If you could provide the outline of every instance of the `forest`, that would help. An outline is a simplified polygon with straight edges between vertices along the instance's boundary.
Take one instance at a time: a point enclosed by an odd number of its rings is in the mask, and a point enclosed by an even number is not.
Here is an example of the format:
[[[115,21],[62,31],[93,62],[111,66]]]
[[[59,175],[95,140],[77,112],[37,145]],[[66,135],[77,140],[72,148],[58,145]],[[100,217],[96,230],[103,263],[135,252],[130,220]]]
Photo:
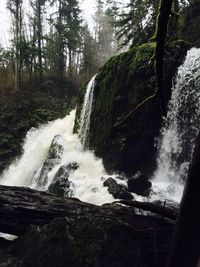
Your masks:
[[[200,159],[199,147],[200,143],[199,127],[200,123],[200,0],[6,0],[1,12],[7,16],[0,35],[0,266],[39,267],[52,266],[89,267],[200,267],[200,221],[199,217]]]

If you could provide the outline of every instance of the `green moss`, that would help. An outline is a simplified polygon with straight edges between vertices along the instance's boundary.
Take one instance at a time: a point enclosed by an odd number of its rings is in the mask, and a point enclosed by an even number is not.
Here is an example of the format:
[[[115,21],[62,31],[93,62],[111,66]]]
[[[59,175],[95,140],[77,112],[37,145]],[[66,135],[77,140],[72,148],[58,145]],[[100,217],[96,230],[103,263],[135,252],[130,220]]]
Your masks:
[[[96,78],[96,84],[94,92],[93,109],[91,116],[89,143],[90,148],[95,151],[96,155],[103,158],[104,164],[108,171],[116,170],[130,173],[134,172],[139,165],[148,165],[139,161],[134,153],[135,146],[139,150],[141,146],[151,144],[148,148],[149,158],[153,158],[153,153],[155,153],[154,138],[158,133],[161,119],[159,101],[156,102],[156,106],[150,107],[154,100],[142,109],[143,114],[132,116],[125,125],[122,125],[116,129],[113,125],[118,125],[118,122],[122,120],[139,104],[155,92],[155,81],[154,62],[152,59],[155,47],[155,43],[151,42],[132,48],[128,51],[112,58],[101,68]],[[164,72],[165,76],[164,86],[167,101],[170,95],[170,91],[173,77],[179,65],[181,64],[189,45],[181,40],[172,43],[166,47],[165,66]],[[80,113],[85,90],[85,87],[83,87],[80,95],[76,118],[75,128],[76,132],[79,126]],[[140,146],[140,138],[144,140]],[[156,109],[156,115],[154,109]],[[140,157],[144,158],[144,155]]]

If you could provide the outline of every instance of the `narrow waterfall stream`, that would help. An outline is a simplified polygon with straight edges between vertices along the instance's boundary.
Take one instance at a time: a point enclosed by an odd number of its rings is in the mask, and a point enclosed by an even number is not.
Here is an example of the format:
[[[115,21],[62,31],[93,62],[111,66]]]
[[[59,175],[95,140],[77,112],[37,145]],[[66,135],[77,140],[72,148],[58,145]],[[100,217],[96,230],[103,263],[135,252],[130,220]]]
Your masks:
[[[23,147],[23,155],[13,163],[9,167],[0,178],[0,183],[6,185],[27,186],[41,190],[47,190],[52,183],[59,172],[67,172],[69,182],[67,196],[77,197],[81,200],[99,205],[114,201],[113,196],[108,191],[107,187],[103,187],[103,182],[109,177],[104,168],[101,159],[97,159],[91,151],[83,151],[87,144],[90,125],[90,117],[92,110],[93,94],[95,79],[95,75],[88,84],[81,114],[79,134],[73,134],[73,130],[75,115],[75,109],[64,118],[53,121],[36,129],[31,129],[27,134]],[[179,67],[177,76],[174,83],[171,100],[169,104],[169,110],[161,131],[161,136],[158,143],[158,167],[152,179],[152,192],[149,200],[162,199],[167,199],[179,202],[181,198],[184,183],[200,123],[200,49],[193,48],[189,51],[183,64]],[[117,179],[117,175],[113,174],[112,177],[119,183],[126,185],[126,180]],[[142,197],[134,195],[138,200],[142,200]],[[52,147],[52,151],[48,152],[50,147]]]
[[[85,95],[83,106],[82,108],[80,122],[79,137],[83,146],[84,149],[87,145],[89,134],[90,124],[90,120],[92,109],[93,99],[93,95],[95,84],[95,80],[96,74],[90,81],[88,84],[87,89]]]
[[[154,174],[153,181],[153,192],[152,197],[157,197],[163,199],[171,199],[177,202],[181,200],[184,184],[187,174],[189,165],[191,161],[193,151],[198,132],[200,128],[200,49],[192,48],[188,52],[184,62],[179,68],[172,90],[172,96],[169,103],[167,116],[163,123],[163,126],[161,130],[161,136],[159,140],[158,148],[157,169]]]

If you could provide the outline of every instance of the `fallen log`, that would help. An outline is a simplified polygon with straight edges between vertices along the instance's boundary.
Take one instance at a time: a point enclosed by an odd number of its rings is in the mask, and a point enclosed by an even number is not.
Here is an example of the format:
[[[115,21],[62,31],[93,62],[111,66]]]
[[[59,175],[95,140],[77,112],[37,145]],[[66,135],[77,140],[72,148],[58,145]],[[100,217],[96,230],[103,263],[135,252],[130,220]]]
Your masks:
[[[31,224],[41,226],[47,224],[52,220],[59,217],[63,217],[70,221],[82,216],[87,216],[96,217],[100,216],[105,218],[112,217],[127,221],[132,224],[137,224],[137,220],[140,220],[136,216],[133,208],[126,208],[113,204],[104,205],[100,207],[92,204],[86,203],[74,198],[60,198],[53,194],[28,188],[22,187],[13,187],[0,185],[0,232],[2,232],[16,235],[20,235],[27,231]],[[171,219],[174,218],[170,213],[166,213],[166,208],[162,207],[154,208],[159,205],[147,203],[141,203],[137,202],[141,209],[150,210]],[[154,206],[153,210],[149,208]],[[160,212],[163,208],[164,212]],[[155,224],[159,225],[159,222]]]
[[[126,200],[122,200],[115,203],[119,203],[136,208],[148,211],[162,216],[172,220],[176,220],[176,218],[178,214],[178,209],[174,208],[170,208],[165,206],[161,206],[150,202],[144,202],[134,201]]]
[[[28,188],[22,187],[16,187],[6,186],[0,185],[0,232],[2,232],[16,235],[20,235],[27,231],[29,225],[32,224],[41,226],[48,223],[55,218],[61,217],[72,218],[79,215],[86,213],[96,211],[98,207],[94,205],[82,202],[77,199],[59,198],[53,194],[48,193],[43,191],[39,191]]]

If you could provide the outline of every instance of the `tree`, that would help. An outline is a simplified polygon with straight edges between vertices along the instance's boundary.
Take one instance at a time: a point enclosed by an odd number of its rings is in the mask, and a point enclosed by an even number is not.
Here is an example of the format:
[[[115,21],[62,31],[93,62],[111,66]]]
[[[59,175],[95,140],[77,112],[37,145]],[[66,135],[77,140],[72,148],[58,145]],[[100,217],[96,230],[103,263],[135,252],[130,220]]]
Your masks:
[[[23,0],[8,0],[7,5],[7,7],[10,11],[14,19],[13,23],[14,33],[14,59],[15,65],[14,69],[15,83],[15,90],[18,91],[20,87],[21,77],[21,63],[20,65],[21,49],[20,45],[21,43],[22,23],[22,6]]]
[[[31,0],[31,5],[33,12],[33,21],[34,25],[33,28],[34,30],[35,44],[37,48],[37,67],[39,75],[39,79],[41,82],[43,75],[43,64],[42,60],[43,56],[43,50],[42,52],[43,47],[42,45],[44,36],[43,31],[43,17],[45,6],[46,0]]]
[[[114,4],[112,8],[113,20],[113,24],[116,28],[116,35],[121,47],[128,46],[132,46],[139,45],[143,43],[148,41],[148,40],[152,35],[154,30],[157,6],[159,5],[157,0],[151,1],[153,0],[130,0],[129,3],[124,6],[124,8],[118,7]]]
[[[95,40],[92,35],[89,29],[87,24],[85,24],[81,31],[82,43],[81,47],[82,53],[82,57],[80,69],[80,73],[85,75],[85,77],[87,80],[98,71],[98,65],[96,59],[96,44]]]
[[[96,42],[96,48],[97,46],[96,53],[96,58],[98,66],[100,66],[104,64],[115,52],[115,48],[116,48],[115,44],[114,33],[114,29],[111,24],[111,16],[110,9],[106,9],[104,12],[102,1],[98,0],[97,1],[97,9],[94,16],[94,34]]]
[[[57,9],[55,13],[55,16],[50,19],[51,23],[55,28],[56,32],[51,31],[51,35],[54,39],[54,43],[56,51],[55,51],[57,58],[57,74],[62,80],[65,74],[68,65],[68,71],[70,75],[72,74],[74,58],[77,56],[76,51],[79,46],[80,42],[80,38],[81,24],[82,21],[80,17],[80,12],[79,4],[77,0],[63,1],[65,0],[53,0],[51,4],[55,6],[57,3]]]
[[[175,267],[179,266],[184,267],[197,267],[197,263],[200,256],[200,249],[199,245],[200,235],[200,228],[199,205],[200,201],[199,197],[200,179],[200,167],[199,169],[200,161],[200,132],[199,134],[194,151],[193,158],[190,166],[186,183],[181,203],[179,215],[177,220],[176,225],[175,231],[167,262],[166,267]]]

